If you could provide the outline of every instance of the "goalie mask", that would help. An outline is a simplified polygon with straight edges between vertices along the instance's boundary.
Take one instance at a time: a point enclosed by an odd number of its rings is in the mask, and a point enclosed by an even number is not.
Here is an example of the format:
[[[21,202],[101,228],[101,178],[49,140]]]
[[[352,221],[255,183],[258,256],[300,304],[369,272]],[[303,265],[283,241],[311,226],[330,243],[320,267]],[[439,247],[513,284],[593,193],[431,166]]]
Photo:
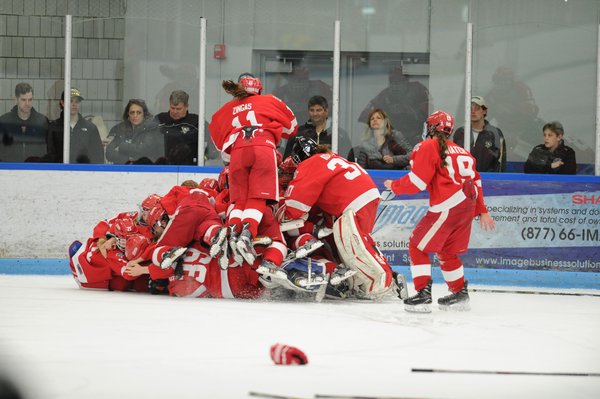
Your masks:
[[[452,134],[454,127],[454,117],[450,114],[446,112],[442,111],[436,111],[430,115],[427,119],[426,125],[426,129],[427,136],[432,137],[438,132],[445,133],[448,137]]]
[[[316,152],[318,145],[315,141],[309,138],[305,137],[297,137],[292,149],[292,153],[291,156],[294,163],[298,165],[298,164],[314,155]]]

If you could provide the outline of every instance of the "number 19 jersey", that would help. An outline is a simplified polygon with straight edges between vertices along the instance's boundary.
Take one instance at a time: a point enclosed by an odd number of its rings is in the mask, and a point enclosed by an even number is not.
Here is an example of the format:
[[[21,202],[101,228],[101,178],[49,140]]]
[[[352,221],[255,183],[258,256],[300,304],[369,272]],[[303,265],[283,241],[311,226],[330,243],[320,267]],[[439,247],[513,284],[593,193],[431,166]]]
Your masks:
[[[430,192],[430,212],[440,212],[450,209],[463,201],[468,194],[477,195],[477,205],[476,214],[487,212],[484,202],[480,176],[475,167],[476,160],[468,151],[447,139],[446,166],[442,165],[440,156],[439,143],[437,139],[426,139],[415,146],[411,155],[411,171],[406,175],[392,183],[392,191],[397,194],[413,194],[425,190]],[[472,193],[463,193],[463,184],[464,180],[474,180],[478,192]]]

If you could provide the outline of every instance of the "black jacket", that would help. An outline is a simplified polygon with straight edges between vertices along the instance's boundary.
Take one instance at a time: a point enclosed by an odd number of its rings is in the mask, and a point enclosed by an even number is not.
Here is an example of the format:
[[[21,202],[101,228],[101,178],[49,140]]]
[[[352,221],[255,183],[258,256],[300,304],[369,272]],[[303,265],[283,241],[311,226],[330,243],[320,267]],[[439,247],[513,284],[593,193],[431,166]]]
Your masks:
[[[471,135],[471,147],[467,148],[476,160],[476,170],[479,172],[504,172],[506,168],[506,143],[502,131],[498,128],[492,125],[486,120],[483,129],[478,135],[476,142],[473,142],[473,135]],[[464,148],[464,127],[460,127],[455,131],[453,141]]]
[[[564,144],[563,140],[560,145],[553,152],[546,148],[544,144],[534,147],[529,155],[524,167],[524,173],[547,174],[576,174],[577,170],[576,157],[574,150]],[[562,159],[563,165],[557,168],[552,169],[551,164],[557,159]]]
[[[80,114],[78,114],[78,120],[75,126],[70,129],[70,163],[85,163],[104,164],[104,147],[97,127],[91,122],[87,120]],[[63,136],[64,110],[58,119],[51,122],[48,132],[47,147],[47,153],[44,159],[45,162],[63,163],[63,151],[64,141]]]
[[[328,129],[323,130],[321,133],[317,134],[315,127],[310,120],[298,128],[296,135],[288,140],[284,151],[283,158],[284,159],[291,155],[291,153],[296,137],[305,137],[310,138],[318,144],[328,144],[331,148],[332,140],[332,136]],[[345,132],[341,129],[339,129],[338,146],[338,153],[346,153],[342,148],[348,147],[350,143]]]
[[[112,138],[106,149],[106,156],[107,160],[116,164],[124,164],[139,160],[140,158],[145,157],[155,162],[160,158],[164,156],[164,142],[163,137],[156,123],[152,119],[147,119],[139,126],[135,127],[127,120],[115,125],[109,132],[109,139]]]
[[[26,120],[22,120],[18,115],[18,107],[15,105],[10,111],[0,117],[0,134],[2,141],[0,148],[0,161],[5,162],[21,162],[39,159],[46,153],[46,139],[49,122],[45,115],[41,114],[32,107],[30,117]]]
[[[163,135],[164,141],[165,154],[168,164],[177,165],[198,165],[198,133],[199,119],[197,114],[188,113],[184,118],[178,120],[174,120],[167,111],[156,115],[154,121],[158,124]]]

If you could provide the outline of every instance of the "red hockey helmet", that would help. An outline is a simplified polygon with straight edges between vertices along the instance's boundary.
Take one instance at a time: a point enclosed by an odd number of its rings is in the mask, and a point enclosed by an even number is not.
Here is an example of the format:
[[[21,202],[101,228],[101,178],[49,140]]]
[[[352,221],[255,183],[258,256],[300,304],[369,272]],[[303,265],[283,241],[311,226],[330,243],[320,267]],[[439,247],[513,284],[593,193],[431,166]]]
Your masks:
[[[218,191],[222,191],[229,188],[229,181],[228,177],[229,173],[229,166],[224,166],[220,173],[218,177]]]
[[[448,137],[452,134],[454,127],[454,117],[450,114],[446,112],[442,111],[436,111],[430,115],[427,119],[427,135],[431,136],[438,132],[445,133]]]
[[[159,203],[162,197],[157,194],[152,194],[145,198],[140,205],[139,223],[142,225],[147,225],[146,220],[149,212],[155,205]]]
[[[217,180],[218,179],[210,178],[205,178],[199,182],[198,188],[203,189],[208,189],[214,191],[219,191],[219,184]]]
[[[125,256],[127,260],[134,260],[140,257],[149,245],[149,241],[148,238],[141,234],[133,234],[127,238],[125,249]]]
[[[137,225],[134,219],[128,218],[122,218],[116,220],[114,226],[114,233],[116,240],[116,245],[118,249],[124,252],[125,251],[126,243],[127,238],[132,235],[138,233]]]
[[[146,220],[147,224],[150,228],[153,234],[156,234],[156,229],[159,227],[165,227],[168,222],[169,218],[167,213],[160,203],[154,206],[149,212]]]
[[[162,198],[160,195],[156,194],[152,194],[147,197],[147,198],[143,200],[140,206],[140,208],[144,211],[148,211],[154,207],[160,200]]]
[[[263,87],[261,82],[258,78],[247,76],[246,76],[241,79],[239,83],[247,93],[252,94],[261,94],[262,90]]]

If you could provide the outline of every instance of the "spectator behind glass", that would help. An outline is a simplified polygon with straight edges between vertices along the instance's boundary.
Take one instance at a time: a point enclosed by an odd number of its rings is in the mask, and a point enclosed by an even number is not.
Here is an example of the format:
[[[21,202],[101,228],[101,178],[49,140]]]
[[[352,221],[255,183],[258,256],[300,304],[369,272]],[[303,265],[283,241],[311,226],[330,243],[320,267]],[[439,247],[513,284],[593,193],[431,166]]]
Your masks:
[[[104,147],[97,127],[91,122],[82,117],[80,111],[83,98],[79,89],[75,88],[71,88],[70,121],[70,156],[69,163],[87,163],[104,164]],[[47,148],[47,153],[43,160],[47,162],[63,163],[63,148],[64,142],[63,137],[64,115],[64,92],[62,92],[60,102],[61,114],[59,118],[51,122],[48,133]]]
[[[387,114],[382,109],[374,109],[369,116],[369,123],[364,133],[361,145],[352,149],[348,155],[347,159],[357,162],[363,167],[369,169],[405,169],[409,164],[412,147],[401,132],[394,130],[389,119]]]
[[[543,136],[544,144],[536,145],[529,155],[524,167],[524,173],[551,174],[576,174],[577,170],[576,157],[574,150],[564,144],[563,138],[564,134],[564,129],[562,124],[557,121],[547,123],[543,127]]]
[[[503,133],[500,129],[490,124],[486,118],[488,110],[484,98],[480,96],[474,96],[471,100],[471,147],[466,149],[470,151],[477,163],[476,168],[477,172],[504,172],[506,167],[506,145]],[[459,127],[454,134],[454,142],[464,148],[464,127]]]
[[[113,127],[110,131],[108,136],[110,141],[106,149],[106,156],[107,160],[116,164],[137,163],[142,157],[144,163],[153,162],[164,156],[164,144],[163,139],[157,124],[153,119],[148,109],[145,101],[140,99],[130,99],[125,108],[123,115],[123,121]]]
[[[46,151],[46,139],[48,128],[48,119],[44,115],[37,112],[33,106],[33,89],[30,84],[22,82],[15,85],[15,95],[16,105],[8,112],[0,117],[0,134],[2,137],[2,143],[0,147],[0,162],[15,162],[40,161]]]
[[[538,141],[538,133],[545,122],[538,117],[539,108],[536,103],[531,88],[517,77],[512,69],[506,66],[499,66],[491,77],[493,85],[486,97],[488,104],[493,111],[493,117],[506,134],[506,138],[508,142],[508,149],[511,153],[511,159],[518,161],[523,161],[531,147]]]
[[[321,96],[325,98],[326,102],[330,102],[332,98],[332,88],[321,80],[314,80],[310,79],[310,70],[306,67],[296,65],[287,78],[287,84],[280,86],[273,90],[272,94],[282,100],[292,111],[295,115],[298,122],[302,123],[310,119],[310,116],[306,106],[307,100],[315,96]]]
[[[328,102],[326,98],[317,94],[309,99],[307,108],[309,117],[308,121],[303,125],[299,127],[296,135],[288,140],[283,155],[283,160],[291,155],[292,149],[297,137],[305,137],[310,138],[318,144],[325,144],[331,150],[332,140],[332,135],[328,130]],[[349,143],[346,132],[339,128],[338,143],[341,149],[343,144]]]
[[[369,120],[368,117],[375,108],[385,109],[389,116],[391,124],[402,132],[413,147],[422,140],[423,125],[427,118],[429,110],[429,93],[426,87],[418,82],[410,82],[404,73],[401,65],[392,69],[389,74],[389,87],[385,88],[374,98],[368,103],[366,107],[361,113],[358,120],[363,123],[368,124]]]
[[[198,165],[198,125],[199,119],[197,114],[188,113],[189,103],[189,95],[184,91],[176,90],[171,93],[169,100],[169,111],[157,114],[153,120],[159,125],[164,141],[164,152],[168,164],[175,165]]]

